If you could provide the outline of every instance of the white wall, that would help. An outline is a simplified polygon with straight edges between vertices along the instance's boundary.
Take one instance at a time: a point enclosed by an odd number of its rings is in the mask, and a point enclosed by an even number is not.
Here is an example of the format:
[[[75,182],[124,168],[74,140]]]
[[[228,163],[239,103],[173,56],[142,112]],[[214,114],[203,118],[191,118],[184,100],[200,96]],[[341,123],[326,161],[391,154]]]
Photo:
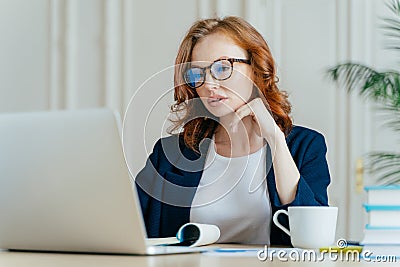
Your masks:
[[[328,158],[332,176],[332,184],[330,188],[330,203],[341,207],[337,235],[357,239],[361,239],[363,223],[361,205],[364,194],[355,194],[354,178],[355,160],[373,148],[391,147],[391,133],[377,130],[376,117],[367,104],[337,88],[325,76],[325,69],[348,58],[384,67],[392,55],[382,52],[377,17],[385,11],[383,0],[182,0],[157,1],[127,0],[0,0],[0,112],[13,112],[55,109],[69,109],[105,106],[119,110],[123,114],[132,96],[136,93],[137,98],[134,106],[135,118],[131,117],[126,146],[136,148],[128,152],[128,158],[133,163],[133,168],[140,169],[156,139],[165,134],[160,127],[172,102],[172,93],[168,91],[172,84],[171,69],[179,43],[190,25],[197,19],[213,16],[236,15],[246,18],[266,37],[278,65],[281,87],[290,93],[295,123],[311,127],[324,133],[328,144]],[[152,119],[145,129],[143,125],[149,113]],[[139,90],[140,86],[152,75],[156,75]],[[158,107],[150,111],[156,101]],[[388,140],[383,142],[375,136]]]
[[[49,57],[48,50],[48,21],[47,19],[48,7],[46,0],[27,1],[22,0],[10,1],[0,0],[0,34],[1,38],[0,45],[0,112],[9,112],[27,110],[39,110],[48,108],[48,61]]]

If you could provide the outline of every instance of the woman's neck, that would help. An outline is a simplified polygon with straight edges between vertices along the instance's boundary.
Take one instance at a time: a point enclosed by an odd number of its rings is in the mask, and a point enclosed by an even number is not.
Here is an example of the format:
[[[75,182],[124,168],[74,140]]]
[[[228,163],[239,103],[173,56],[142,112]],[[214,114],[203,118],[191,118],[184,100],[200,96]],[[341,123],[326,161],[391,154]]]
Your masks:
[[[257,151],[266,144],[265,143],[264,139],[256,134],[256,129],[254,129],[254,123],[252,118],[249,116],[242,119],[239,123],[236,131],[233,131],[229,125],[232,120],[229,118],[220,118],[220,124],[217,128],[215,132],[214,141],[216,145],[216,150],[218,154],[229,157],[236,157],[248,155]]]

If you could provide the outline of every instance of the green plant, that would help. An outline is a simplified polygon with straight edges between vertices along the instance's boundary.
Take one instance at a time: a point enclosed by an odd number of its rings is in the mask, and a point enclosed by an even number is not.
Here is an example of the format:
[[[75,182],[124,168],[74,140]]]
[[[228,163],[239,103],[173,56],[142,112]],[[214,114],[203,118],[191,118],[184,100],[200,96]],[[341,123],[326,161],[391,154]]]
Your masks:
[[[386,121],[384,125],[389,127],[396,132],[400,132],[400,73],[396,71],[388,71],[380,72],[371,67],[365,65],[352,62],[342,63],[328,70],[329,76],[349,91],[358,91],[359,95],[372,100],[379,104],[379,109],[384,111]],[[400,183],[400,153],[379,151],[374,151],[367,155],[368,168],[372,174],[376,175],[377,180],[385,184],[391,184]],[[400,52],[400,0],[393,0],[386,6],[391,10],[391,15],[383,20],[384,23],[383,28],[385,35],[389,42],[387,48]]]

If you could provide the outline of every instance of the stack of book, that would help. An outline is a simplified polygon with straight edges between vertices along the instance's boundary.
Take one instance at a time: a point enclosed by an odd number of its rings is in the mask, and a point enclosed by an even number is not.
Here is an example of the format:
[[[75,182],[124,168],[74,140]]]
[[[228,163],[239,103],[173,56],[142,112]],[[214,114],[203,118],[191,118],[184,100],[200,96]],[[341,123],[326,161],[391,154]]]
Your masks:
[[[368,214],[368,223],[364,230],[364,238],[361,243],[364,247],[364,251],[368,250],[372,253],[370,257],[385,256],[394,256],[399,259],[400,255],[400,185],[388,185],[386,186],[371,186],[365,187],[367,194],[367,202],[364,206]]]

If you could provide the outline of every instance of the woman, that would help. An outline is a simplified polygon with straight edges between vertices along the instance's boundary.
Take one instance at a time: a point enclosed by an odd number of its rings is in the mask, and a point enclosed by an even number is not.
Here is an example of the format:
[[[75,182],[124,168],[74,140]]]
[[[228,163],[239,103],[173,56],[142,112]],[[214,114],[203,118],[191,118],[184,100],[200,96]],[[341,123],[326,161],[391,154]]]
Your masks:
[[[219,242],[257,244],[290,245],[290,238],[271,223],[272,214],[279,209],[285,209],[289,206],[328,205],[327,193],[330,177],[325,155],[327,150],[323,136],[313,130],[293,125],[289,115],[291,107],[286,94],[278,90],[275,64],[270,51],[264,39],[249,23],[238,17],[227,17],[223,19],[212,19],[200,20],[193,25],[181,43],[176,59],[175,76],[175,104],[172,109],[173,114],[186,114],[175,121],[175,129],[184,128],[180,133],[161,139],[156,143],[144,169],[135,177],[148,237],[161,237],[174,236],[180,226],[188,222],[208,223],[218,225],[221,231]],[[281,222],[288,227],[287,220]]]

